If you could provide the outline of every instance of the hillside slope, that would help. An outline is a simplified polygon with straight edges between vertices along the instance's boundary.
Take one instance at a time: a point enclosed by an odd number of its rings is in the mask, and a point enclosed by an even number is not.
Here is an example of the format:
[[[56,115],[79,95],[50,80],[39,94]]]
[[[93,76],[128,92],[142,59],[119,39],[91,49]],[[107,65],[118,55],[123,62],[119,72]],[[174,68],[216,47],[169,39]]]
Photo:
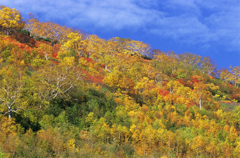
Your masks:
[[[202,57],[191,53],[177,54],[173,52],[162,52],[158,50],[151,50],[150,45],[139,41],[114,37],[108,40],[102,39],[96,35],[85,35],[80,31],[50,22],[40,22],[34,17],[24,22],[18,16],[12,19],[16,25],[7,25],[10,19],[4,20],[0,17],[0,133],[0,157],[141,157],[240,157],[240,139],[239,135],[240,109],[239,105],[240,99],[240,70],[238,66],[217,71],[215,63],[208,57]],[[9,14],[13,9],[2,6],[0,16]],[[229,104],[235,105],[233,109]]]

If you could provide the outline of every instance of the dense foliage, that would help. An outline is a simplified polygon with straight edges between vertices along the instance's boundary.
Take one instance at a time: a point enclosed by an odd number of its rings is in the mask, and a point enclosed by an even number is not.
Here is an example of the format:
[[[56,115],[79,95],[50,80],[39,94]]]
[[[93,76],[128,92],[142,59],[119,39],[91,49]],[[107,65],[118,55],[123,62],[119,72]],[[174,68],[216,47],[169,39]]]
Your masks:
[[[0,17],[0,157],[142,157],[240,157],[240,107],[236,106],[233,110],[226,110],[229,105],[239,105],[240,99],[240,68],[236,66],[229,69],[216,70],[216,64],[208,57],[202,57],[191,53],[177,54],[170,52],[165,53],[158,50],[151,50],[150,45],[137,41],[115,37],[108,40],[102,39],[96,35],[85,35],[80,31],[50,22],[39,22],[31,13],[29,20],[23,22],[19,11],[1,5]]]

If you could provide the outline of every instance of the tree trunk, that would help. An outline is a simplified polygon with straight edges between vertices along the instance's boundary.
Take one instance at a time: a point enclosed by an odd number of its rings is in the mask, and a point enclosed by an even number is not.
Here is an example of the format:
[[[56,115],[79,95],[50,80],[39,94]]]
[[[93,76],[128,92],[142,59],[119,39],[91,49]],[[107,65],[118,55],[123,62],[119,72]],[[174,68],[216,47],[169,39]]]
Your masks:
[[[200,98],[199,102],[199,106],[201,111],[202,103]]]
[[[7,26],[6,31],[6,35],[9,35],[10,34],[10,30]]]
[[[87,53],[87,58],[90,58],[90,53]]]
[[[168,140],[168,154],[170,157],[170,137]]]
[[[9,119],[11,119],[11,111],[8,112]]]

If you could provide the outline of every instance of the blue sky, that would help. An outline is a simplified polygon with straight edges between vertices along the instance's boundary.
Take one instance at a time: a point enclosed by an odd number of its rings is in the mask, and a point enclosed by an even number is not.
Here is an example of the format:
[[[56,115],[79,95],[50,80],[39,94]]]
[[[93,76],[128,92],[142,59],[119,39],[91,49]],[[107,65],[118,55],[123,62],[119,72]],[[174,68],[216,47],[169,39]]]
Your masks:
[[[28,13],[33,13],[41,21],[50,21],[71,27],[80,29],[91,34],[95,34],[103,38],[108,39],[112,37],[119,37],[142,41],[151,45],[152,49],[159,49],[164,52],[169,51],[173,51],[179,53],[189,52],[203,56],[210,56],[217,64],[219,69],[223,67],[228,68],[229,65],[236,66],[240,66],[240,0],[117,0],[59,0],[55,1],[49,0],[1,0],[1,4],[11,8],[18,9],[26,20]]]

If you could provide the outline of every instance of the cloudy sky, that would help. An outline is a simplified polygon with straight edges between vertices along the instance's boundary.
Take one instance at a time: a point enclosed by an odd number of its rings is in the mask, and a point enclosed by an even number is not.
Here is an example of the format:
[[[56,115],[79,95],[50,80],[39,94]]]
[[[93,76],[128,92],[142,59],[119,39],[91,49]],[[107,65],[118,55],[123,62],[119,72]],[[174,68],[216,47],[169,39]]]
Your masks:
[[[112,37],[119,37],[142,41],[151,45],[153,49],[159,49],[164,52],[171,51],[178,53],[188,52],[204,56],[210,56],[217,64],[219,69],[223,67],[227,68],[231,65],[240,66],[240,0],[59,0],[55,1],[51,0],[1,0],[0,5],[4,5],[8,7],[18,9],[26,20],[28,13],[33,13],[41,21],[49,21],[56,22],[60,24],[75,28],[79,28],[85,32],[98,35],[102,38],[108,39]]]

